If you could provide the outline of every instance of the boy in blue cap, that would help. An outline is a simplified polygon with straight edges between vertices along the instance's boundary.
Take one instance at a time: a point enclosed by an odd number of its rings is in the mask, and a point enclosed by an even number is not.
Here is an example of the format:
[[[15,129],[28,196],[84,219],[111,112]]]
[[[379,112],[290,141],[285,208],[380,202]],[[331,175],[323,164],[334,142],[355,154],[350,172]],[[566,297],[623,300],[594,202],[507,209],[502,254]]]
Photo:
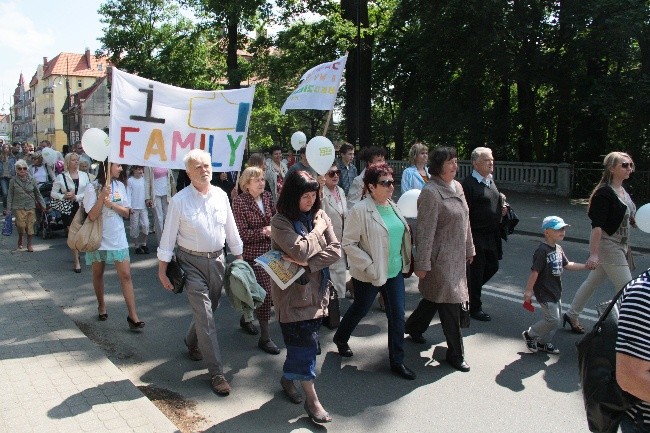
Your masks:
[[[542,228],[545,238],[544,242],[540,243],[533,256],[533,262],[530,275],[527,282],[524,293],[524,303],[530,303],[533,294],[540,305],[543,313],[543,318],[521,334],[528,349],[532,352],[542,351],[552,354],[559,354],[559,351],[551,342],[556,330],[561,327],[561,294],[562,290],[561,275],[563,269],[572,270],[588,270],[587,265],[580,263],[570,262],[558,242],[564,239],[567,225],[563,219],[557,216],[549,216],[543,219]]]

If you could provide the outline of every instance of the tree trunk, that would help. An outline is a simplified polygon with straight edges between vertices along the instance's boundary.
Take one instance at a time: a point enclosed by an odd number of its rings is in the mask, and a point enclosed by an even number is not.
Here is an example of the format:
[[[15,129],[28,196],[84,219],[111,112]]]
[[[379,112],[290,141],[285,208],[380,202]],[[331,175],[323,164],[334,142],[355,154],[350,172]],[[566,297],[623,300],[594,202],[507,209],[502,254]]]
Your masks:
[[[572,63],[573,54],[569,46],[572,38],[572,34],[570,21],[571,17],[570,10],[570,0],[563,0],[559,2],[559,39],[557,48],[559,61],[556,72],[557,74],[557,89],[558,95],[556,103],[556,138],[554,148],[551,152],[552,161],[557,163],[569,160],[571,160],[571,131],[570,126],[573,118],[572,101],[572,72],[573,68]]]
[[[227,32],[227,57],[226,61],[227,67],[228,89],[239,89],[241,86],[241,76],[238,65],[237,48],[238,50],[238,31],[239,17],[235,12],[228,15]]]
[[[346,98],[344,111],[346,120],[346,138],[348,142],[358,144],[362,147],[366,147],[372,145],[371,126],[371,103],[372,47],[374,41],[372,37],[364,37],[357,41],[356,47],[349,52],[345,73],[346,83]],[[356,25],[360,28],[368,28],[368,0],[341,0],[342,17]]]

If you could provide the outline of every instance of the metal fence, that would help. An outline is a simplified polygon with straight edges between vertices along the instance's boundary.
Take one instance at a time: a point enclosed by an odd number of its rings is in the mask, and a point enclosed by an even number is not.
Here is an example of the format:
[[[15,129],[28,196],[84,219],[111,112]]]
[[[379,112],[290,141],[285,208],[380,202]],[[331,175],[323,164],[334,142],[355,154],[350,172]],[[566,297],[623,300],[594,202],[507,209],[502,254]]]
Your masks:
[[[573,165],[572,180],[572,196],[575,198],[587,198],[600,180],[603,172],[602,163],[597,163],[577,163]],[[623,183],[625,187],[632,197],[637,206],[650,202],[650,171],[636,171],[629,177],[631,178]]]

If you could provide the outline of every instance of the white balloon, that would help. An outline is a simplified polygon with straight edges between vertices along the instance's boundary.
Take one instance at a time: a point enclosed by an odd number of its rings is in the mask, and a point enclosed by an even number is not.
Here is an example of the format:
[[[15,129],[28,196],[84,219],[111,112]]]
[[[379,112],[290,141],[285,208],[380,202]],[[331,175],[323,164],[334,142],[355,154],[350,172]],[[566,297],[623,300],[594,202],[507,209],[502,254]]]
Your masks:
[[[300,131],[296,131],[291,137],[291,143],[292,147],[295,151],[299,151],[300,149],[306,145],[307,141],[306,139],[306,135],[302,132]]]
[[[51,148],[47,147],[44,147],[41,152],[44,162],[49,165],[54,165],[57,160],[57,152]]]
[[[650,233],[650,202],[640,207],[636,212],[635,217],[635,221],[638,228],[647,233]]]
[[[108,135],[102,130],[98,128],[91,128],[86,130],[81,139],[85,153],[93,159],[101,162],[105,161],[109,154],[109,143],[110,143]]]
[[[335,150],[331,141],[327,138],[323,136],[315,136],[307,143],[306,152],[306,157],[309,164],[318,174],[325,175],[332,165],[335,157]]]
[[[400,211],[405,218],[417,218],[417,201],[421,191],[418,189],[411,189],[406,192],[398,199],[397,206]]]

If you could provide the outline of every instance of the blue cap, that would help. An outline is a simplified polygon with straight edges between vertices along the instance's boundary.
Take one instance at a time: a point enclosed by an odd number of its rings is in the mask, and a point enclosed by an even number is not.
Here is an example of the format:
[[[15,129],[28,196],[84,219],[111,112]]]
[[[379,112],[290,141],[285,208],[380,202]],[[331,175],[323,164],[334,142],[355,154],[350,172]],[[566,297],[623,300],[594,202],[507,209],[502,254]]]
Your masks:
[[[566,224],[562,218],[557,216],[549,216],[545,218],[544,219],[542,225],[542,230],[551,229],[558,230],[564,227],[568,226],[570,225]]]

